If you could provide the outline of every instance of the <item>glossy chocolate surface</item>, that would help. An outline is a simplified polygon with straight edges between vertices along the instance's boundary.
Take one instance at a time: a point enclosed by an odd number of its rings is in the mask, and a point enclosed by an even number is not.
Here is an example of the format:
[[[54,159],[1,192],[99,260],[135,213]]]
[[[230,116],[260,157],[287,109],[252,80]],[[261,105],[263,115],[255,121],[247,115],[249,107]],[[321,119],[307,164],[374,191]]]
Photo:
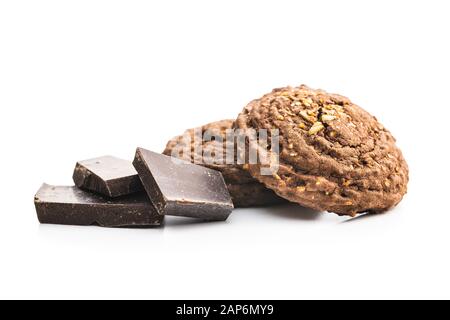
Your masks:
[[[227,219],[233,209],[233,204],[222,175],[220,172],[140,148],[138,148],[136,154],[134,165],[151,200],[160,214],[191,217],[214,221],[221,221]]]
[[[84,191],[76,187],[53,186],[44,184],[37,193],[35,197],[35,204],[39,222],[47,224],[82,225],[97,225],[105,227],[149,227],[162,225],[163,217],[159,215],[145,193],[139,193],[115,199],[106,199],[98,195]]]
[[[76,186],[85,190],[91,191],[107,197],[114,198],[138,192],[143,190],[142,185],[135,169],[130,161],[125,160],[110,156],[105,156],[83,161],[79,161],[76,165],[73,176],[74,181]]]

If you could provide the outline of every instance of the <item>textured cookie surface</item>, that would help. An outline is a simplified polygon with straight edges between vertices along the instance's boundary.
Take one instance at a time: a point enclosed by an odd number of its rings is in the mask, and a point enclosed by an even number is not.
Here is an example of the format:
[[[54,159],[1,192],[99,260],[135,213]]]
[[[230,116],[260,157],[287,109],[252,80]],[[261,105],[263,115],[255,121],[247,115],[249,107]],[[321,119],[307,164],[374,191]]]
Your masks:
[[[225,160],[226,158],[226,131],[233,128],[234,124],[234,120],[223,120],[217,122],[211,123],[199,128],[187,130],[183,135],[174,138],[168,143],[164,153],[165,155],[174,156],[221,172],[226,182],[235,206],[236,207],[246,207],[270,205],[285,202],[282,198],[278,197],[272,190],[268,189],[254,178],[241,166],[236,164],[235,157],[232,164],[227,164]],[[205,140],[201,138],[207,131],[215,138]],[[190,152],[182,152],[187,149]],[[234,142],[232,142],[234,149]]]
[[[270,175],[261,175],[261,164],[250,165],[249,170],[252,175],[281,196],[291,201],[317,210],[334,212],[343,215],[353,215],[366,212],[382,212],[398,204],[406,193],[408,180],[408,166],[391,133],[380,124],[377,119],[345,97],[320,90],[314,90],[306,86],[277,89],[257,100],[252,101],[242,112],[236,122],[236,127],[242,129],[279,129],[280,144],[279,171]],[[258,149],[258,145],[250,143],[250,148]]]

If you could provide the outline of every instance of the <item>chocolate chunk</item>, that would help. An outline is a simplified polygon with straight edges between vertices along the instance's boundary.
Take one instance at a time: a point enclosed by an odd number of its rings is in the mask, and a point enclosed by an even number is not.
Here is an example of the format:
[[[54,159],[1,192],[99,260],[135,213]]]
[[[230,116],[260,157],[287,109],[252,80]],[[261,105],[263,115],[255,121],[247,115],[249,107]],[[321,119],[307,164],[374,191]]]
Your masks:
[[[158,226],[163,222],[163,217],[157,213],[145,193],[138,193],[120,198],[107,200],[98,195],[86,192],[76,187],[57,187],[44,184],[35,196],[35,204],[38,218],[41,223],[52,224],[77,225],[98,225],[104,227],[145,227]]]
[[[110,156],[105,156],[97,158],[78,162],[74,170],[73,179],[77,187],[103,195],[112,198],[127,195],[144,190],[136,171],[131,162]]]
[[[155,153],[138,147],[135,159],[133,163],[146,190],[151,200],[160,214],[165,215],[169,215],[191,217],[214,221],[212,220],[222,221],[227,219],[233,209],[233,204],[222,175],[220,172],[196,165],[178,159]]]

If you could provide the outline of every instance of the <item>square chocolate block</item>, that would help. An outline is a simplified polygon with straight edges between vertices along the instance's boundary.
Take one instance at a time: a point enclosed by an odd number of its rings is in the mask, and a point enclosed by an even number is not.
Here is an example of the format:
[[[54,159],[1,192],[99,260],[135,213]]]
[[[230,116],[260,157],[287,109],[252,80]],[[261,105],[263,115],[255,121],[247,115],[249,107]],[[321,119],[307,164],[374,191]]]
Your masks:
[[[125,160],[110,156],[106,156],[83,161],[79,161],[76,165],[73,176],[74,181],[76,186],[85,190],[91,191],[107,197],[114,198],[142,191],[144,190],[136,171],[130,161]]]
[[[144,187],[157,210],[162,215],[167,215],[191,217],[214,221],[222,221],[227,219],[234,207],[226,185],[222,175],[220,172],[177,159],[140,148],[138,148],[135,159],[133,163],[138,173]]]

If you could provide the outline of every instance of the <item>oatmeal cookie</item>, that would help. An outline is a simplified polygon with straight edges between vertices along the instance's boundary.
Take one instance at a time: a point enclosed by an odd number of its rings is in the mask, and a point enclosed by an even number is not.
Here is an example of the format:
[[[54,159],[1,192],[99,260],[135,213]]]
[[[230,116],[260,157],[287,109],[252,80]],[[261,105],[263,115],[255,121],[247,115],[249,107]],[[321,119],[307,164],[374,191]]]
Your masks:
[[[234,164],[226,164],[224,160],[226,156],[225,150],[226,146],[226,130],[233,129],[234,120],[224,120],[208,124],[196,130],[203,136],[206,131],[210,132],[213,136],[220,139],[211,139],[211,141],[203,141],[203,139],[194,139],[195,129],[187,130],[183,135],[176,137],[169,141],[163,154],[183,159],[221,172],[226,182],[235,206],[236,207],[247,207],[266,206],[286,202],[287,201],[279,197],[271,190],[267,188],[250,175],[248,171],[244,170],[242,166],[237,164],[236,158],[234,158]],[[183,152],[187,146],[188,153]],[[233,141],[233,148],[235,148]]]
[[[261,175],[261,164],[248,165],[248,169],[252,176],[284,198],[315,210],[334,212],[338,214],[354,216],[359,213],[372,212],[383,212],[397,205],[406,193],[409,176],[407,164],[391,133],[371,115],[345,97],[320,90],[315,90],[303,85],[299,87],[289,87],[277,89],[257,100],[252,101],[243,111],[237,119],[235,126],[241,129],[279,129],[280,146],[279,159],[279,170],[271,175]],[[249,143],[249,148],[259,149],[257,144]],[[268,159],[277,159],[271,154]]]

